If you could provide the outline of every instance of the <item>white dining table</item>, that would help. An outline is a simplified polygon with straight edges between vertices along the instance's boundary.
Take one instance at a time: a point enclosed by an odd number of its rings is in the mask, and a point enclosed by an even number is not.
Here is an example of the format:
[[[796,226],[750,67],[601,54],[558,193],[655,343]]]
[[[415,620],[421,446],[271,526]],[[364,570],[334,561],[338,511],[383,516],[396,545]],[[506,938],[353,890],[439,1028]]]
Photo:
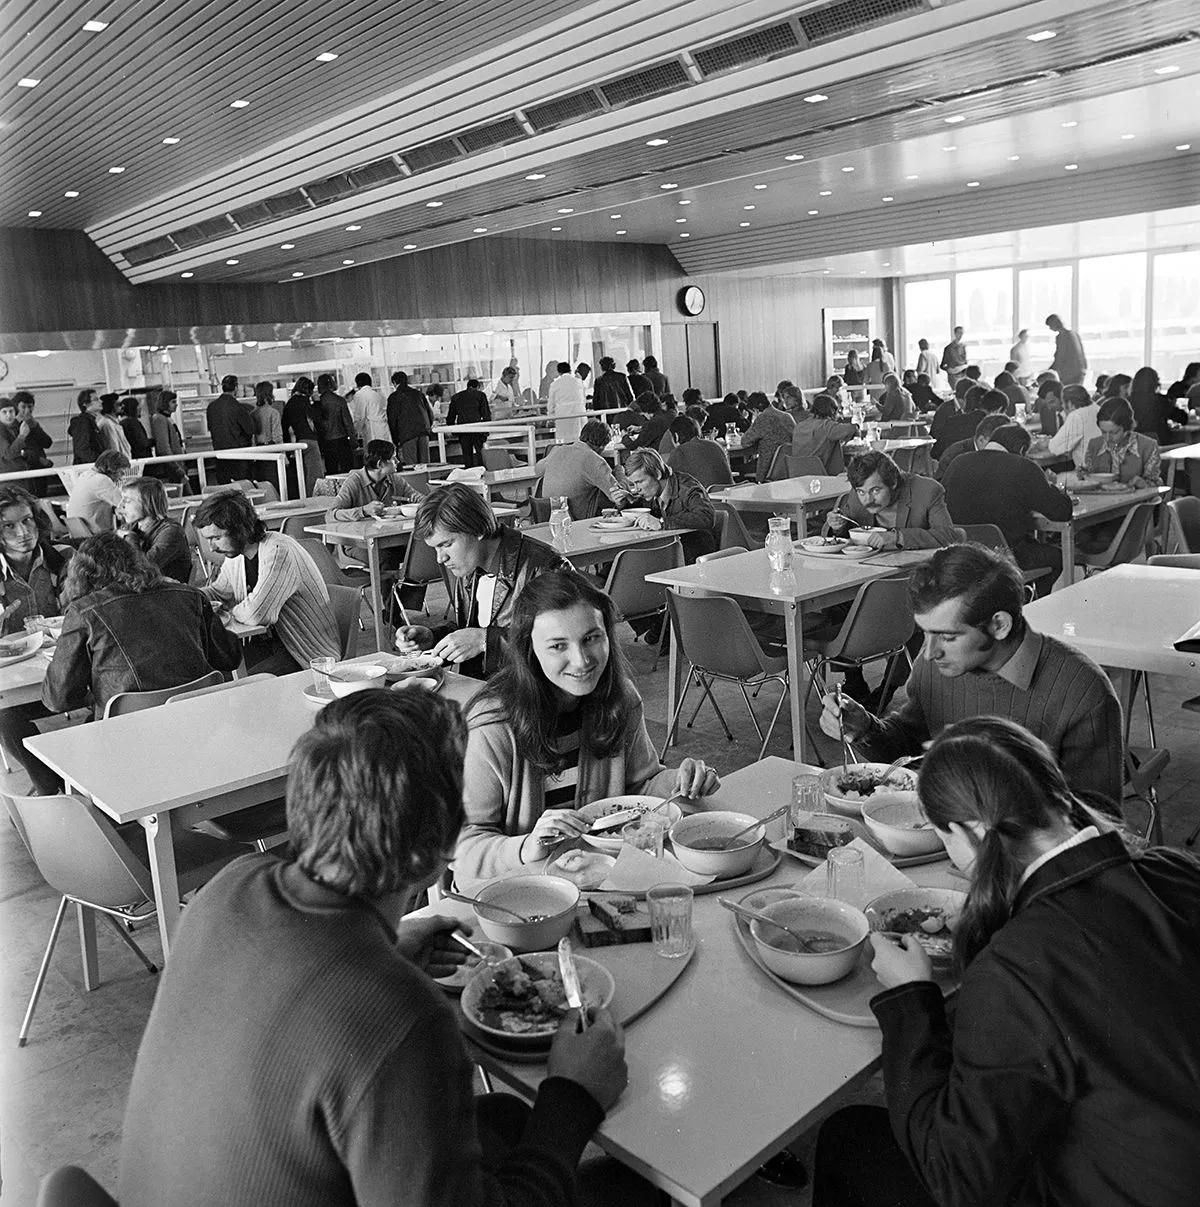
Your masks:
[[[180,915],[180,901],[173,840],[173,830],[284,796],[292,747],[311,727],[319,709],[302,694],[312,679],[308,670],[289,675],[270,678],[172,704],[26,738],[24,745],[66,781],[67,791],[83,794],[116,823],[139,822],[145,830],[158,922],[165,959]],[[441,691],[462,704],[470,699],[481,684],[448,671]],[[374,655],[367,654],[352,661],[369,663]]]
[[[792,516],[797,521],[798,533],[802,538],[806,533],[808,509],[818,505],[838,501],[850,488],[848,477],[842,475],[815,475],[795,477],[763,483],[740,485],[710,491],[710,497],[715,501],[724,502],[740,511]]]
[[[560,542],[553,539],[549,524],[534,525],[523,530],[522,535],[536,540],[557,550],[576,568],[612,561],[619,550],[650,544],[664,542],[681,535],[683,530],[660,529],[648,530],[633,526],[623,529],[602,532],[592,527],[594,519],[572,520],[565,541]]]
[[[698,947],[687,969],[656,1005],[630,1025],[625,1035],[629,1085],[598,1130],[596,1144],[687,1207],[715,1207],[765,1161],[812,1127],[835,1104],[860,1086],[880,1067],[880,1032],[831,1021],[793,1000],[764,974],[741,948],[733,919],[711,894],[694,898],[693,927]],[[703,808],[735,810],[761,818],[790,799],[792,776],[821,769],[771,757],[725,776],[720,791],[702,802]],[[509,1063],[475,1048],[473,1056],[499,1080],[530,1098],[545,1075],[544,1066]],[[905,870],[920,885],[964,888],[943,861]],[[794,884],[810,872],[808,867],[786,855],[777,871],[758,886]],[[449,901],[421,910],[470,918],[470,909]],[[603,963],[605,947],[588,953]],[[732,891],[735,900],[750,889]]]
[[[1168,465],[1167,486],[1174,493],[1176,474],[1180,465],[1186,462],[1200,460],[1200,443],[1189,443],[1162,451],[1159,458]],[[1192,492],[1195,493],[1195,485]]]

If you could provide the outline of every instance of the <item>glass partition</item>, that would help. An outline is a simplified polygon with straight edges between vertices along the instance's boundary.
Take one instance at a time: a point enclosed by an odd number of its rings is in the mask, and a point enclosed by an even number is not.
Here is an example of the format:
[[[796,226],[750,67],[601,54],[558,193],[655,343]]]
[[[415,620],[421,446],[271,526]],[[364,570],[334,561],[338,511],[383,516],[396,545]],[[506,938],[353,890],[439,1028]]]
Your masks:
[[[1185,366],[1190,362],[1200,360],[1200,250],[1156,254],[1153,258],[1152,328],[1150,334],[1151,354],[1150,363],[1158,370],[1164,388],[1181,377]]]
[[[984,376],[990,378],[1003,369],[1016,334],[1013,324],[1013,281],[1010,267],[980,271],[957,273],[955,281],[955,325],[963,326],[970,362],[980,367]]]
[[[1079,260],[1079,311],[1077,327],[1088,359],[1088,372],[1092,381],[1099,374],[1132,373],[1142,365],[1145,353],[1146,283],[1146,256],[1143,252]]]
[[[930,349],[940,363],[942,347],[950,340],[952,332],[951,311],[951,281],[947,278],[904,282],[904,354],[902,368],[915,367],[919,356],[918,339],[928,339]]]
[[[1018,296],[1017,327],[1027,329],[1032,369],[1035,374],[1049,367],[1054,357],[1055,336],[1045,325],[1045,319],[1051,314],[1057,314],[1068,328],[1072,328],[1072,299],[1073,268],[1071,264],[1018,270]]]

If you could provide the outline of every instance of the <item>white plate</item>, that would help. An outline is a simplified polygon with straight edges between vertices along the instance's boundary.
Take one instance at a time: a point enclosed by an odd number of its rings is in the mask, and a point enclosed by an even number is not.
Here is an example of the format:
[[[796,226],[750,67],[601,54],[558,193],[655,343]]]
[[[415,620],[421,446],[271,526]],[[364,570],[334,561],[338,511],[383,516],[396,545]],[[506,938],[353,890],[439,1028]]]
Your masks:
[[[861,818],[861,806],[868,797],[848,797],[841,794],[836,787],[836,779],[848,769],[844,765],[829,768],[820,775],[821,785],[825,800],[834,813],[854,818]],[[917,781],[917,774],[902,767],[892,772],[891,779],[897,781],[889,785],[889,790],[915,790]],[[887,770],[888,764],[864,762],[850,765],[852,770],[882,772]]]
[[[3,640],[11,643],[11,649],[4,651],[0,651],[0,667],[15,664],[31,657],[42,648],[45,638],[43,633],[39,632],[32,633],[13,634]]]
[[[589,528],[602,531],[607,530],[613,531],[618,530],[625,530],[633,527],[634,523],[632,519],[624,518],[618,519],[598,519],[594,520],[589,524]]]
[[[808,552],[814,552],[820,554],[827,554],[839,552],[850,544],[848,540],[841,538],[808,537],[795,543],[795,547]]]
[[[662,802],[664,798],[645,795],[623,795],[596,801],[578,810],[579,817],[591,823],[603,816],[628,809],[639,809],[643,814]],[[598,850],[615,855],[621,850],[622,840],[619,829],[596,835],[586,834],[582,836],[585,842]],[[682,817],[682,811],[677,804],[672,804],[659,811],[659,815],[666,819],[668,826]]]

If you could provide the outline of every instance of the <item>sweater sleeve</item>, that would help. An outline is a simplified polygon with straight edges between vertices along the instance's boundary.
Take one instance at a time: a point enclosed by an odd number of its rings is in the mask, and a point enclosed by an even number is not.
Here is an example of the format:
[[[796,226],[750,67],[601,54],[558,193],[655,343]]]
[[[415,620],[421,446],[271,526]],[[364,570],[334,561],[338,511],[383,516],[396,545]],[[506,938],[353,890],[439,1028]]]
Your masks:
[[[1032,462],[1022,461],[1022,473],[1025,479],[1024,503],[1030,510],[1039,514],[1052,521],[1066,521],[1072,517],[1072,503],[1067,492],[1050,484],[1044,475]]]
[[[873,718],[870,731],[858,744],[873,757],[882,761],[890,761],[903,755],[919,753],[923,743],[931,737],[928,720],[921,704],[921,680],[936,673],[922,654],[916,660],[905,687],[898,695],[890,712],[882,719]]]
[[[228,673],[235,671],[242,662],[241,644],[237,637],[228,630],[205,600],[201,600],[200,605],[202,614],[201,623],[203,627],[202,643],[206,659],[213,669]]]
[[[1056,756],[1068,783],[1077,792],[1089,791],[1100,794],[1113,803],[1115,810],[1119,815],[1124,783],[1123,728],[1120,703],[1110,687],[1095,703],[1073,719],[1062,732]]]
[[[958,1023],[951,1039],[939,988],[930,982],[910,983],[882,993],[870,1002],[882,1029],[883,1065],[890,1117],[897,1140],[934,1199],[943,1207],[982,1207],[1027,1200],[1022,1191],[1044,1148],[1052,1143],[1066,1113],[1072,1078],[1066,1050],[1052,1019],[1033,996],[1023,990],[1012,975],[981,968],[979,956],[964,980],[956,1011]]]
[[[360,498],[358,482],[354,475],[348,475],[342,482],[331,508],[333,519],[339,522],[356,522],[366,518]]]
[[[463,797],[466,820],[458,839],[453,861],[455,875],[471,880],[484,880],[522,869],[521,850],[525,836],[536,821],[533,803],[523,797],[518,803],[518,818],[507,817],[510,787],[523,793],[523,785],[513,781],[522,774],[517,764],[514,739],[507,722],[494,713],[471,716],[464,765]],[[520,833],[510,833],[507,827],[515,822]]]
[[[286,547],[277,542],[264,540],[259,547],[260,566],[257,583],[245,600],[237,604],[231,611],[235,619],[247,625],[270,625],[276,622],[285,603],[301,586],[299,568]]]
[[[675,771],[663,765],[650,741],[645,723],[643,704],[639,703],[627,727],[625,756],[626,764],[626,789],[632,794],[662,795],[669,796],[675,791]]]

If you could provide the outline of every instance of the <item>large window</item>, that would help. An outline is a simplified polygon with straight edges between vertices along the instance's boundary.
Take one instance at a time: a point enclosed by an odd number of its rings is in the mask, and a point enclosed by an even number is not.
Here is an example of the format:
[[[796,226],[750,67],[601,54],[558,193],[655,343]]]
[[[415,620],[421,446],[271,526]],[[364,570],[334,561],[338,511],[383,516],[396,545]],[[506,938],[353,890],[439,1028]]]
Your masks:
[[[1153,285],[1151,347],[1151,363],[1158,371],[1164,387],[1181,377],[1186,364],[1200,359],[1200,250],[1157,254],[1153,259]]]
[[[1079,278],[1079,312],[1077,326],[1088,360],[1089,377],[1093,380],[1097,374],[1132,373],[1143,364],[1145,353],[1146,284],[1146,257],[1144,252],[1080,260],[1078,264]]]
[[[1032,372],[1036,373],[1048,368],[1054,357],[1055,336],[1045,325],[1045,319],[1051,314],[1057,314],[1068,328],[1072,327],[1072,307],[1071,302],[1073,269],[1070,264],[1049,267],[1020,270],[1018,274],[1018,298],[1017,325],[1019,329],[1028,329]]]
[[[940,363],[942,347],[951,339],[951,303],[949,278],[904,282],[904,354],[901,368],[915,367],[919,356],[918,339],[923,338],[928,340],[930,348]]]
[[[970,363],[979,365],[985,377],[992,378],[1005,367],[1015,335],[1013,324],[1013,274],[1009,267],[989,270],[958,273],[955,280],[955,325],[962,326]]]

